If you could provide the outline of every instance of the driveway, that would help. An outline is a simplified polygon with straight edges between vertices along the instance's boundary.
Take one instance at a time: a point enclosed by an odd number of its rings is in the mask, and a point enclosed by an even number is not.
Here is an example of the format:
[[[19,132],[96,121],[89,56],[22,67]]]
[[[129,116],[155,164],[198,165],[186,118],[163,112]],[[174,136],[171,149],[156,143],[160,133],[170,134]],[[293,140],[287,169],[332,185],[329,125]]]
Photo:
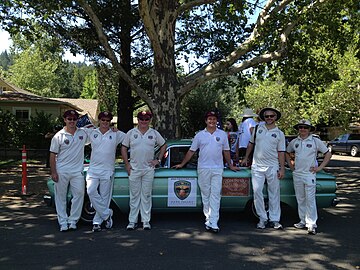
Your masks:
[[[319,233],[314,236],[307,235],[306,231],[293,228],[292,224],[298,221],[296,211],[292,209],[285,209],[282,214],[282,222],[285,227],[282,231],[255,229],[256,221],[244,213],[222,213],[220,219],[220,234],[205,233],[203,226],[203,217],[201,213],[154,213],[152,220],[153,229],[149,231],[138,230],[129,232],[124,229],[127,224],[127,217],[119,212],[115,214],[113,229],[96,233],[91,233],[91,226],[81,223],[78,230],[73,232],[60,233],[57,226],[55,210],[45,205],[41,199],[46,189],[46,181],[49,171],[41,164],[29,164],[29,196],[21,196],[21,171],[19,167],[0,169],[0,237],[1,241],[0,254],[0,269],[113,269],[330,269],[360,269],[360,237],[360,158],[335,155],[326,169],[337,176],[338,190],[337,194],[341,201],[336,207],[319,210]]]

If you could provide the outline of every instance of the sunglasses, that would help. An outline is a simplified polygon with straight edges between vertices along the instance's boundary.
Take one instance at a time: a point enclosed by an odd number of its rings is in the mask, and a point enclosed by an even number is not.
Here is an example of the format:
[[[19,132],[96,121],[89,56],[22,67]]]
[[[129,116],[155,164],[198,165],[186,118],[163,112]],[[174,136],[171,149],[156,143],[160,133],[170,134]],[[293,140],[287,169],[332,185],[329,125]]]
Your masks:
[[[107,122],[111,122],[111,120],[107,119],[101,119],[101,121]]]
[[[65,118],[69,121],[77,121],[79,119],[77,118]]]
[[[264,118],[273,118],[277,115],[264,115]]]
[[[298,126],[298,129],[310,129],[310,127],[306,126]]]
[[[150,121],[150,118],[138,118],[139,120],[144,121]]]

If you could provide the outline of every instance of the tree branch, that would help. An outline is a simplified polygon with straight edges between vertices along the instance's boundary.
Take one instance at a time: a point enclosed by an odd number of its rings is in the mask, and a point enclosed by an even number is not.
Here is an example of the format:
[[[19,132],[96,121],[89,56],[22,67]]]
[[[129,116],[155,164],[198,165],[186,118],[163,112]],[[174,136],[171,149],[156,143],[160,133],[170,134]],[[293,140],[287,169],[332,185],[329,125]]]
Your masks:
[[[143,100],[149,104],[149,106],[153,106],[153,101],[146,93],[131,77],[123,68],[119,62],[114,52],[109,43],[106,35],[103,30],[102,25],[99,19],[89,4],[84,0],[78,0],[78,2],[88,15],[93,23],[100,42],[104,49],[109,59],[118,72],[121,77],[129,84],[131,88],[135,90]]]

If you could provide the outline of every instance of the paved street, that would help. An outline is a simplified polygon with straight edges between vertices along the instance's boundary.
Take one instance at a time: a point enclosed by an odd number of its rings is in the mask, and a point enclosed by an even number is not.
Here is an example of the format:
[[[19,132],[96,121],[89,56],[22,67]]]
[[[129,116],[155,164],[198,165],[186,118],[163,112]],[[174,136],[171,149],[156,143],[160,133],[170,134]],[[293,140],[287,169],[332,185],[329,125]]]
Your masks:
[[[0,211],[0,269],[50,269],[54,270],[67,269],[360,269],[360,158],[334,155],[327,169],[337,176],[338,188],[338,196],[341,200],[337,207],[319,210],[319,233],[314,236],[307,235],[306,231],[293,229],[292,224],[298,221],[296,210],[286,209],[282,215],[282,222],[285,227],[282,231],[254,229],[256,221],[244,213],[227,213],[221,215],[220,233],[215,235],[204,231],[202,213],[186,214],[154,213],[152,220],[153,229],[149,231],[138,230],[130,232],[126,231],[127,217],[120,213],[115,213],[114,229],[92,234],[90,225],[80,224],[78,231],[62,233],[58,231],[55,210],[45,205],[42,201],[47,172],[44,168],[33,168],[29,173],[30,185],[29,189],[31,196],[20,196],[21,173],[15,169],[9,172],[0,169]]]

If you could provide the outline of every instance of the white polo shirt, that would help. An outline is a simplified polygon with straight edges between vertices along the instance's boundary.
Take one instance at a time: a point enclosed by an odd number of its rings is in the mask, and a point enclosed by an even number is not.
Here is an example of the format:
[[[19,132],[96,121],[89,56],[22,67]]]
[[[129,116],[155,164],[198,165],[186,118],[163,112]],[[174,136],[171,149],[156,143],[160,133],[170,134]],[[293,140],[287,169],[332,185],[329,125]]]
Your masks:
[[[324,153],[328,152],[328,149],[324,143],[319,138],[315,137],[311,134],[306,138],[301,140],[300,136],[292,140],[289,144],[287,148],[287,153],[295,153],[295,168],[294,173],[303,175],[310,173],[310,168],[315,166],[317,162],[316,161],[317,153],[320,152]]]
[[[278,152],[286,152],[285,145],[285,138],[284,134],[278,127],[268,130],[266,125],[259,125],[257,129],[257,133],[256,137],[255,148],[253,156],[253,165],[264,166],[279,166]],[[253,144],[254,142],[255,127],[250,141]]]
[[[157,146],[161,147],[165,144],[165,140],[160,134],[159,132],[152,128],[148,129],[145,134],[142,134],[138,128],[133,128],[127,133],[122,143],[122,145],[130,149],[130,164],[133,170],[143,170],[148,169],[153,167],[148,163],[152,160],[154,160],[155,148]]]
[[[247,118],[244,122],[243,121],[239,127],[240,137],[239,144],[239,148],[247,148],[249,142],[251,138],[251,135],[250,128],[254,128],[257,124],[255,120],[252,118]]]
[[[84,130],[77,128],[73,135],[65,131],[64,127],[63,129],[56,133],[52,139],[50,147],[50,152],[57,154],[56,159],[56,168],[59,173],[66,172],[75,173],[83,171],[84,157],[84,147],[88,140],[88,135]]]
[[[197,151],[199,148],[198,169],[209,168],[224,168],[223,157],[222,150],[230,150],[227,133],[222,130],[216,129],[212,134],[205,129],[197,133],[194,138],[191,145],[190,150],[193,151]]]
[[[113,173],[115,165],[115,158],[117,145],[121,143],[125,137],[125,133],[121,131],[114,132],[111,128],[104,134],[102,134],[98,127],[90,133],[89,137],[92,149],[89,168],[88,173],[93,174],[99,177],[109,177]]]

